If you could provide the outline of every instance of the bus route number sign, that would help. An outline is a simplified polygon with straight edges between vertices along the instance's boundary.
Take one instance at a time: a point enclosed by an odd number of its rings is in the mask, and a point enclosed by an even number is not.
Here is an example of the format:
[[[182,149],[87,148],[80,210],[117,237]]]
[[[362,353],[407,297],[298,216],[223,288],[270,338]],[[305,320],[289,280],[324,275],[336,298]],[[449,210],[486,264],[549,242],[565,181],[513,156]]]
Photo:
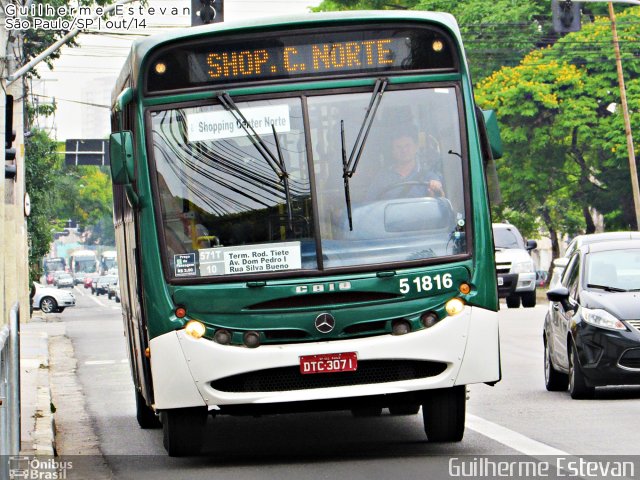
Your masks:
[[[300,374],[334,373],[338,372],[357,371],[357,352],[344,352],[342,353],[322,354],[316,355],[300,356]]]

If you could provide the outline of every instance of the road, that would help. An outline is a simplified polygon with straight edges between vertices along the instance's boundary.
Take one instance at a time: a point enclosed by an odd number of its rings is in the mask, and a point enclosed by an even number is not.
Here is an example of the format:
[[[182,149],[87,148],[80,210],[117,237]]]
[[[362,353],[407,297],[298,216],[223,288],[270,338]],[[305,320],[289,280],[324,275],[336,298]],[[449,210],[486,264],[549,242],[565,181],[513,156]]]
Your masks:
[[[84,394],[85,404],[98,445],[113,478],[124,479],[225,478],[242,479],[262,478],[305,479],[329,478],[370,479],[432,479],[449,478],[447,471],[451,456],[471,459],[492,455],[525,455],[540,459],[547,455],[567,457],[575,455],[640,455],[640,444],[637,440],[637,423],[640,416],[640,388],[611,388],[598,390],[594,400],[572,400],[566,392],[546,392],[543,380],[541,331],[547,305],[542,301],[533,309],[508,309],[503,304],[500,315],[503,380],[494,387],[471,385],[467,411],[467,428],[464,440],[457,444],[430,444],[426,442],[421,415],[369,418],[354,418],[347,412],[257,417],[218,417],[209,420],[206,443],[201,456],[177,459],[167,457],[163,447],[161,430],[140,430],[136,422],[133,390],[125,347],[119,305],[103,296],[93,297],[80,287],[76,287],[78,305],[57,316],[71,341],[77,363],[77,380]]]

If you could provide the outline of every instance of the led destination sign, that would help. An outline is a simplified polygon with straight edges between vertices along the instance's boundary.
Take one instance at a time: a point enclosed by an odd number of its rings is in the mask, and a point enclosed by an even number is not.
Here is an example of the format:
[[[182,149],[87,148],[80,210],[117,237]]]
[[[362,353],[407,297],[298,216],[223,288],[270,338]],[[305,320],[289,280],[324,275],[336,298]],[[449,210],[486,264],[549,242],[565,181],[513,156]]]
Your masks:
[[[382,69],[395,65],[396,59],[407,57],[406,46],[402,39],[386,39],[329,43],[293,46],[281,48],[277,47],[225,52],[213,52],[207,55],[208,74],[211,79],[227,81],[283,74],[290,75],[298,73],[334,73],[357,70]]]
[[[229,83],[295,79],[309,77],[343,76],[387,72],[424,71],[453,71],[457,64],[447,36],[439,30],[428,28],[386,28],[382,29],[347,31],[343,29],[312,34],[304,33],[275,35],[229,41],[213,38],[205,42],[194,43],[167,48],[154,56],[148,67],[147,82],[147,91],[155,92]]]

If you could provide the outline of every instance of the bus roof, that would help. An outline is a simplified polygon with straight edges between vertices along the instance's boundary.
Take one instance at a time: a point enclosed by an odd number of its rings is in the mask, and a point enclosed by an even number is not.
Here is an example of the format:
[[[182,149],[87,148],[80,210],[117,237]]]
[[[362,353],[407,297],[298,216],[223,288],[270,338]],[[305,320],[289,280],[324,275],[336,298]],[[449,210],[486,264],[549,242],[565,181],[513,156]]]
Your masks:
[[[267,17],[259,19],[251,18],[241,21],[217,23],[195,27],[184,28],[136,40],[132,43],[131,50],[117,81],[112,97],[112,105],[123,88],[131,75],[133,87],[137,86],[141,65],[145,57],[155,48],[179,40],[195,39],[215,33],[229,33],[239,30],[247,31],[267,28],[305,25],[310,27],[317,24],[346,24],[370,21],[384,22],[405,21],[421,21],[438,24],[451,32],[457,42],[461,42],[461,37],[458,25],[452,14],[442,12],[408,11],[367,11],[353,11],[329,12]]]

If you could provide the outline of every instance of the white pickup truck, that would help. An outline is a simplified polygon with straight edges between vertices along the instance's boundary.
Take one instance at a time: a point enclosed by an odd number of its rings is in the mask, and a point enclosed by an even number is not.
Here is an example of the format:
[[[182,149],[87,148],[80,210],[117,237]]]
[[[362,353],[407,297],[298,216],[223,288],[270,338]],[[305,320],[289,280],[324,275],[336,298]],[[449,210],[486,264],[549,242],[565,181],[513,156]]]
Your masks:
[[[507,223],[493,223],[493,229],[499,298],[506,298],[507,308],[517,308],[521,305],[526,308],[536,307],[536,275],[534,263],[529,252],[537,247],[537,241],[529,240],[525,243],[524,239],[516,227]]]

